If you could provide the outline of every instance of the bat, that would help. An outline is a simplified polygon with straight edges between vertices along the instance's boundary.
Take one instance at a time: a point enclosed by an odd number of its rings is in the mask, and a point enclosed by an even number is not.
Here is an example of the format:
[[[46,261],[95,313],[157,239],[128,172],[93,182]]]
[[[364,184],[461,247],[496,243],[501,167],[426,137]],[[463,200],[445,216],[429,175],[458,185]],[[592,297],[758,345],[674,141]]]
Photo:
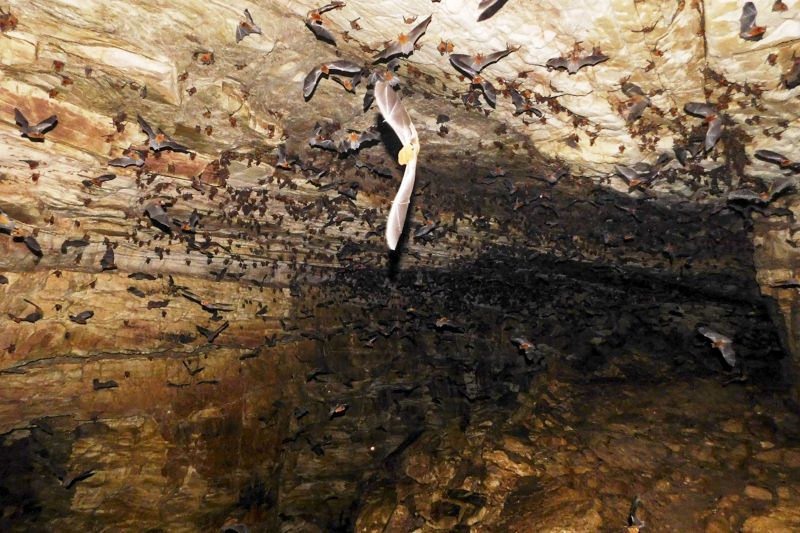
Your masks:
[[[290,169],[292,164],[295,162],[295,158],[288,155],[286,149],[285,142],[277,146],[277,156],[275,166],[284,169]]]
[[[8,316],[17,323],[23,322],[34,323],[42,319],[44,315],[41,307],[29,300],[24,299],[25,302],[33,306],[36,310],[21,318],[13,315],[9,313]]]
[[[471,86],[475,86],[480,87],[482,91],[487,102],[492,108],[496,107],[496,90],[492,83],[486,79],[479,75],[477,75],[471,79]]]
[[[638,509],[642,502],[637,494],[632,501],[629,512],[628,519],[628,527],[635,527],[642,530],[645,526],[645,522],[639,519],[637,516]]]
[[[723,119],[718,113],[715,107],[708,104],[695,102],[691,102],[684,105],[684,111],[692,115],[702,117],[708,125],[708,129],[705,138],[704,145],[705,151],[711,150],[715,145],[721,136],[723,123]]]
[[[792,89],[800,85],[800,57],[793,58],[793,65],[789,72],[781,76],[781,80],[787,90]]]
[[[106,251],[101,259],[101,271],[112,270],[117,269],[117,265],[115,263],[115,255],[112,246],[108,245]]]
[[[384,119],[390,126],[400,140],[403,146],[398,155],[398,163],[406,166],[400,186],[392,204],[386,226],[386,240],[390,250],[395,250],[404,226],[411,195],[414,186],[418,155],[420,148],[418,135],[409,115],[399,97],[389,83],[384,81],[378,81],[375,85],[375,100]]]
[[[96,391],[106,389],[118,388],[118,383],[114,380],[101,381],[95,377],[92,382],[93,388]]]
[[[332,73],[354,76],[362,71],[362,67],[350,61],[344,60],[339,60],[323,63],[310,71],[304,79],[303,88],[304,99],[309,100],[313,94],[321,77],[327,77]]]
[[[325,26],[325,19],[323,19],[322,14],[335,9],[343,8],[346,4],[341,1],[334,1],[324,6],[307,12],[305,22],[306,26],[313,32],[317,39],[325,41],[335,46],[336,42],[334,36]]]
[[[135,287],[128,287],[127,291],[137,297],[142,298],[145,296],[145,293],[139,289]]]
[[[698,328],[699,333],[711,341],[712,347],[718,349],[726,362],[733,368],[736,364],[736,355],[733,347],[733,343],[732,339],[715,331],[705,327]]]
[[[512,102],[515,107],[514,115],[517,116],[524,113],[528,115],[534,114],[538,117],[542,117],[543,115],[542,111],[533,106],[529,98],[525,97],[513,87],[509,87],[509,92],[511,96]]]
[[[229,304],[219,303],[213,303],[201,298],[190,291],[184,289],[180,291],[180,294],[189,300],[201,306],[206,312],[216,313],[220,311],[228,312],[233,310],[233,306]]]
[[[374,57],[375,62],[388,59],[398,55],[402,55],[406,57],[414,51],[416,43],[425,32],[432,19],[432,14],[416,26],[407,34],[402,33],[390,44],[381,52]]]
[[[332,139],[330,135],[324,132],[323,126],[316,122],[313,134],[309,141],[309,146],[330,150],[337,150],[336,142]]]
[[[147,302],[147,309],[159,309],[167,307],[170,301],[171,300],[167,300],[153,301],[152,300]]]
[[[338,417],[343,416],[347,410],[349,406],[346,402],[337,404],[329,410],[329,420]]]
[[[15,29],[18,23],[17,17],[10,12],[6,13],[0,8],[0,33],[11,31]]]
[[[616,173],[622,177],[628,185],[630,190],[644,183],[649,183],[650,179],[647,178],[652,178],[652,172],[649,176],[646,172],[642,174],[633,168],[623,165],[615,165]]]
[[[749,189],[740,189],[729,192],[727,199],[729,202],[740,201],[762,205],[766,205],[770,203],[778,197],[796,188],[796,180],[791,177],[785,177],[772,182],[768,190],[763,193],[757,193]]]
[[[385,67],[377,67],[370,72],[367,82],[367,89],[365,93],[363,109],[365,113],[371,106],[374,101],[374,86],[377,81],[385,81],[393,88],[398,87],[400,81],[395,72],[399,68],[400,58],[396,58],[389,61]]]
[[[178,152],[188,152],[187,148],[175,142],[171,139],[159,128],[155,134],[150,126],[141,116],[137,114],[137,120],[141,128],[148,135],[148,144],[149,148],[156,152],[166,149]]]
[[[43,253],[40,245],[34,236],[27,236],[23,238],[23,242],[32,254],[38,257],[42,257]]]
[[[60,250],[62,254],[68,253],[69,249],[73,247],[79,248],[83,248],[89,245],[91,243],[85,239],[74,239],[72,240],[67,240],[63,241]]]
[[[508,0],[481,0],[479,3],[478,8],[480,12],[477,21],[480,22],[487,19],[491,17],[500,10],[507,1]]]
[[[743,6],[740,21],[740,32],[739,34],[742,39],[750,41],[758,41],[762,39],[766,30],[765,26],[756,26],[757,9],[753,3],[754,2],[746,2]]]
[[[151,280],[151,281],[156,279],[156,276],[147,273],[141,272],[135,272],[128,275],[128,278],[136,280]]]
[[[4,275],[0,275],[0,285],[4,285],[9,283],[8,278]]]
[[[341,85],[347,91],[353,93],[355,92],[355,88],[360,84],[362,77],[362,73],[360,72],[349,78],[341,78],[337,76],[331,76],[331,79],[335,81]]]
[[[182,223],[178,223],[182,231],[186,233],[194,233],[199,222],[199,214],[195,208],[190,215],[188,220]]]
[[[781,0],[776,0],[773,4],[772,11],[775,12],[783,12],[788,10],[788,6]]]
[[[580,50],[577,45],[572,53],[567,57],[563,57],[551,58],[546,62],[546,66],[550,69],[566,69],[570,75],[577,73],[583,66],[594,66],[609,59],[609,57],[603,54],[598,47],[593,48],[592,54],[585,56],[580,56]]]
[[[495,63],[517,49],[508,48],[507,49],[491,53],[487,55],[479,53],[471,56],[467,54],[451,54],[449,59],[452,66],[457,70],[466,76],[471,79],[475,77],[485,68],[489,65]]]
[[[145,212],[153,224],[164,232],[167,233],[171,233],[171,230],[169,218],[161,202],[155,202],[157,203],[152,203],[145,207]]]
[[[359,150],[362,144],[380,140],[380,135],[376,127],[372,127],[362,132],[354,130],[348,130],[348,131],[339,142],[336,148],[341,153],[347,153],[353,151]]]
[[[13,233],[15,228],[15,222],[11,219],[7,213],[0,209],[0,231],[5,232],[9,234]]]
[[[134,149],[130,147],[123,152],[123,157],[113,159],[108,162],[109,167],[110,166],[125,168],[131,166],[141,167],[145,164],[146,152]]]
[[[114,174],[105,174],[94,178],[88,179],[83,180],[82,183],[85,187],[90,188],[93,186],[102,187],[103,183],[114,180],[117,176]]]
[[[236,42],[238,43],[250,34],[256,34],[261,35],[262,31],[260,27],[255,24],[249,10],[245,9],[244,12],[245,20],[239,22],[236,31]]]
[[[787,169],[787,168],[796,172],[800,171],[800,163],[792,161],[781,154],[770,150],[756,150],[754,155],[757,158],[764,161],[778,165],[782,169]]]
[[[88,310],[77,314],[78,315],[69,315],[69,320],[77,324],[81,325],[85,325],[88,320],[94,316],[94,311]]]
[[[210,330],[204,327],[200,326],[196,326],[199,333],[206,337],[208,343],[212,343],[216,339],[220,333],[226,329],[229,325],[228,320],[215,330]]]
[[[15,117],[15,121],[21,134],[21,136],[26,137],[30,140],[36,142],[43,142],[45,134],[56,126],[58,121],[57,116],[53,115],[33,126],[31,126],[25,116],[16,108],[14,109]]]
[[[432,233],[438,227],[438,223],[432,220],[427,220],[424,224],[420,225],[416,231],[414,232],[414,236],[416,239],[420,239]]]
[[[627,110],[626,122],[631,123],[640,118],[645,109],[651,105],[651,100],[638,85],[626,82],[622,86],[622,92],[631,99],[625,103]]]

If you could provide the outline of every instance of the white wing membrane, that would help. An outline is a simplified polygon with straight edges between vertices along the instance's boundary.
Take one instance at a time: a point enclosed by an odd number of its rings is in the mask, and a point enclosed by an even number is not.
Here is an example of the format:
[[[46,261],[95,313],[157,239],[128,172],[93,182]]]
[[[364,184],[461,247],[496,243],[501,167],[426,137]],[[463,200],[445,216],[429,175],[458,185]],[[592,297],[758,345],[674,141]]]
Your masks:
[[[398,96],[390,84],[384,81],[378,81],[375,85],[375,100],[383,117],[387,121],[403,144],[403,148],[399,155],[399,162],[406,165],[402,182],[391,207],[386,229],[386,238],[389,248],[394,250],[402,233],[415,180],[419,142],[417,132]]]

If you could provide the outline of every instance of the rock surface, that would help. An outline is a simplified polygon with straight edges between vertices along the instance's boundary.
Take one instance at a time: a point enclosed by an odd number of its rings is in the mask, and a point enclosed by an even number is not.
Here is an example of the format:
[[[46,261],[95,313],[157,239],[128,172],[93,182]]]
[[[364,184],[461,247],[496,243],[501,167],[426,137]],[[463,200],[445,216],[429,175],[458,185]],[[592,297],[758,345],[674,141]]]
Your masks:
[[[800,3],[775,12],[770,1],[755,1],[765,33],[760,42],[740,39],[738,2],[535,2],[509,0],[493,18],[477,23],[477,0],[352,1],[324,14],[339,46],[315,39],[302,20],[318,3],[306,0],[259,2],[13,0],[2,5],[0,43],[0,209],[16,224],[13,231],[0,230],[0,493],[2,530],[211,530],[238,522],[258,531],[506,531],[534,521],[545,531],[613,529],[624,525],[629,499],[640,493],[658,530],[776,531],[796,528],[800,451],[786,383],[800,383],[800,318],[794,194],[782,195],[764,206],[725,202],[729,191],[744,187],[760,192],[792,172],[754,157],[755,149],[772,149],[798,161],[800,88],[786,87],[800,39]],[[383,223],[402,171],[395,161],[398,144],[375,110],[363,111],[364,80],[353,95],[323,78],[309,102],[302,97],[303,78],[319,62],[342,58],[370,66],[372,55],[430,14],[434,16],[416,51],[400,63],[401,95],[421,136],[417,189],[399,254],[386,253]],[[650,162],[706,135],[704,121],[683,111],[692,101],[714,103],[726,118],[721,139],[705,157],[666,163],[652,183],[628,186],[614,166]],[[497,108],[467,109],[461,99],[470,86],[448,63],[448,53],[488,53],[510,45],[515,51],[481,73],[498,88]],[[308,146],[316,122],[360,130],[378,124],[383,141],[346,156]],[[610,59],[572,74],[546,68],[547,59],[571,52],[577,40],[587,53],[598,46]],[[740,363],[731,371],[696,330],[705,324],[733,337]],[[149,151],[136,114],[187,147],[189,152]],[[19,135],[15,107],[34,124],[55,113],[59,122],[40,143]],[[639,85],[651,102],[638,120],[627,123],[626,81]],[[514,115],[511,87],[526,91],[544,116]],[[107,164],[131,147],[146,152],[143,168],[114,169]],[[263,31],[237,42],[233,36],[246,8]],[[167,211],[166,229],[145,215],[157,203]],[[510,340],[522,336],[535,345],[523,354]],[[280,144],[289,152],[287,165],[277,156]],[[84,325],[74,317],[92,310]]]

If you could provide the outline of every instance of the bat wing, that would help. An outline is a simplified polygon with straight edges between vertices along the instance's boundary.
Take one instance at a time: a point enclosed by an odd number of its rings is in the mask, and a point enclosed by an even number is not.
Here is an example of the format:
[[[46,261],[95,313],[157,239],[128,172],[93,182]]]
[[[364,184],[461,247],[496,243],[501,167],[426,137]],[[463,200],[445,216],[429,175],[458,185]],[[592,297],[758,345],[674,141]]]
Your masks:
[[[574,70],[576,71],[585,66],[592,66],[600,63],[605,61],[609,59],[609,57],[601,53],[594,53],[590,55],[582,57],[577,62],[577,68]]]
[[[769,195],[770,201],[776,198],[781,195],[790,191],[796,187],[796,182],[795,178],[791,177],[785,177],[787,178],[776,179],[771,185],[769,189]]]
[[[509,91],[511,96],[512,102],[515,107],[515,115],[519,115],[525,111],[525,101],[521,94],[514,88],[510,88]]]
[[[552,58],[547,61],[545,65],[549,68],[558,69],[569,69],[569,62],[566,58],[560,57]]]
[[[15,119],[16,123],[21,127],[19,128],[25,129],[29,128],[29,124],[28,121],[22,113],[16,108],[14,109],[15,115]]]
[[[244,14],[246,18],[247,23],[249,24],[251,29],[249,33],[256,33],[261,34],[261,28],[256,25],[248,9],[244,9]]]
[[[615,165],[616,172],[625,180],[628,185],[630,185],[635,182],[640,182],[641,178],[638,172],[631,168],[627,166],[623,165]]]
[[[712,106],[708,104],[695,102],[691,102],[684,105],[685,112],[689,114],[706,118],[717,113],[716,109]]]
[[[408,44],[410,44],[410,48],[407,53],[412,52],[415,44],[426,31],[428,26],[432,19],[432,15],[429,15],[426,19],[421,22],[410,31],[408,35]]]
[[[746,39],[749,37],[749,33],[756,24],[757,10],[753,2],[746,2],[743,6],[740,18],[740,36]]]
[[[392,128],[405,147],[417,141],[417,131],[412,123],[409,115],[402,104],[395,90],[386,82],[378,81],[375,86],[375,97],[380,111],[386,121]]]
[[[359,142],[360,144],[373,141],[376,141],[380,139],[380,135],[379,132],[376,128],[372,127],[362,132],[359,138]]]
[[[393,56],[404,53],[402,45],[396,42],[394,42],[373,58],[377,61],[387,59]]]
[[[356,74],[361,72],[362,68],[358,65],[350,61],[344,60],[339,60],[331,62],[325,63],[325,66],[331,71],[337,72],[339,73]]]
[[[188,148],[185,146],[178,143],[171,139],[167,139],[167,140],[159,144],[159,149],[168,149],[177,152],[187,152]]]
[[[638,85],[631,83],[627,82],[622,85],[621,89],[624,94],[629,97],[639,96],[646,97],[644,92]]]
[[[478,6],[480,13],[478,18],[478,22],[485,20],[491,17],[500,10],[507,1],[508,0],[481,0]]]
[[[734,201],[742,201],[762,204],[765,203],[763,198],[757,193],[749,189],[739,189],[728,192],[727,199],[729,202]],[[700,332],[705,335],[702,331]]]
[[[45,133],[56,125],[58,119],[56,115],[53,115],[40,122],[31,129],[37,133]]]
[[[732,340],[728,337],[709,328],[701,327],[697,329],[700,333],[711,341],[716,343],[717,342],[732,343]]]
[[[241,24],[239,24],[238,26],[237,24],[236,35],[236,40],[237,44],[239,42],[250,33],[246,27]]]
[[[342,1],[334,1],[318,9],[318,13],[322,14],[332,10],[344,7],[346,4]]]
[[[397,193],[392,204],[387,222],[386,235],[387,244],[391,250],[395,250],[404,227],[411,195],[414,186],[417,162],[417,158],[415,154],[406,165],[402,181]]]
[[[474,67],[473,57],[465,54],[451,54],[449,58],[450,62],[454,68],[466,76],[470,78],[477,76],[478,72]]]
[[[152,140],[155,136],[155,134],[150,126],[141,116],[137,114],[137,121],[142,129],[148,136],[148,138]]]
[[[496,62],[508,55],[514,50],[510,48],[500,51],[494,52],[485,56],[481,61],[473,64],[474,71],[480,72],[487,66]]]
[[[480,86],[484,94],[484,97],[491,107],[496,107],[496,91],[493,85],[487,79],[481,78]]]
[[[781,154],[770,150],[756,150],[754,154],[756,158],[764,161],[782,166],[788,166],[791,162],[790,160]]]
[[[332,33],[320,22],[318,22],[307,20],[306,23],[307,27],[314,33],[317,39],[325,41],[331,44],[336,45],[335,39]]]
[[[721,345],[720,344],[719,349],[723,357],[728,364],[732,367],[736,366],[736,356],[735,352],[731,343],[725,343]]]
[[[303,94],[305,99],[309,99],[313,93],[317,85],[322,74],[322,69],[318,66],[311,70],[305,78],[303,85]]]
[[[708,151],[712,149],[720,138],[722,131],[723,121],[720,117],[716,117],[709,123],[708,128],[705,139],[705,150]]]
[[[631,123],[635,121],[640,118],[644,111],[650,104],[650,99],[645,97],[634,102],[630,107],[627,114],[626,121],[627,123]]]

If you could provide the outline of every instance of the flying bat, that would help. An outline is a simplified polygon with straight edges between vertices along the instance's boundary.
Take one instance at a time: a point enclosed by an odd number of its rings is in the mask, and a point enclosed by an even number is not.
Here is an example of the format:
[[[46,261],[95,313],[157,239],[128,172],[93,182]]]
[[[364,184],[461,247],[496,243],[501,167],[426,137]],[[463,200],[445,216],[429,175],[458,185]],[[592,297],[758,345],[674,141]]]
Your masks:
[[[699,333],[711,341],[712,347],[718,349],[726,362],[733,368],[736,364],[736,355],[733,347],[733,343],[732,339],[715,331],[705,327],[698,328]]]
[[[566,69],[570,75],[577,73],[583,66],[593,66],[609,59],[609,57],[603,54],[598,47],[593,48],[592,54],[584,56],[580,55],[580,49],[577,45],[572,53],[567,57],[550,58],[546,63],[547,67],[553,69]]]
[[[166,135],[160,128],[154,133],[150,126],[141,116],[137,114],[137,120],[141,128],[148,135],[148,144],[149,148],[156,152],[166,149],[178,152],[188,152],[187,148],[175,142]]]
[[[628,517],[628,526],[632,528],[634,527],[638,529],[637,530],[645,528],[645,522],[639,519],[637,515],[639,507],[642,502],[637,494],[632,501],[629,512]]]
[[[145,212],[153,224],[164,232],[167,233],[171,233],[170,220],[161,202],[155,202],[145,206]]]
[[[414,187],[418,153],[420,149],[420,145],[418,135],[409,115],[395,91],[387,81],[377,81],[375,87],[375,100],[384,119],[391,127],[400,140],[403,146],[398,155],[398,163],[406,166],[400,186],[392,204],[386,226],[386,240],[390,249],[395,250],[404,226],[411,195]]]
[[[38,321],[43,318],[43,311],[41,307],[29,300],[24,299],[25,302],[33,306],[36,310],[23,317],[17,317],[9,313],[8,315],[14,322],[18,323],[23,322],[34,323]]]
[[[310,71],[304,80],[303,87],[303,95],[306,100],[310,99],[319,81],[322,76],[328,77],[332,73],[334,73],[351,76],[355,76],[361,72],[362,67],[350,61],[344,60],[337,60],[335,61],[323,63]]]
[[[123,157],[116,158],[109,161],[107,165],[111,166],[124,168],[132,166],[141,167],[145,164],[146,152],[129,147],[129,148],[123,151]]]
[[[649,183],[652,178],[652,172],[646,172],[641,173],[633,168],[623,165],[615,165],[616,173],[622,177],[630,188],[631,189],[635,188],[644,183]]]
[[[722,117],[714,106],[708,104],[695,102],[691,102],[684,105],[684,111],[692,115],[702,117],[708,125],[707,132],[705,136],[704,147],[707,152],[712,149],[720,138],[722,131],[723,121]]]
[[[225,330],[229,326],[229,322],[227,321],[215,330],[210,330],[204,327],[200,326],[196,326],[199,333],[206,337],[208,343],[212,343],[218,336],[221,332]]]
[[[631,99],[624,104],[627,108],[626,119],[626,123],[631,123],[640,118],[645,109],[651,105],[651,100],[638,85],[627,82],[622,85],[622,92]]]
[[[117,176],[114,174],[105,174],[94,178],[82,180],[82,184],[88,188],[93,186],[102,187],[103,183],[114,180]]]
[[[58,121],[57,116],[53,115],[33,126],[31,126],[26,118],[17,108],[14,109],[15,117],[15,121],[21,134],[21,136],[26,137],[30,140],[36,142],[43,142],[45,134],[56,126]]]
[[[360,149],[361,145],[368,142],[377,141],[380,139],[380,135],[376,127],[372,127],[362,132],[354,130],[348,130],[348,131],[339,142],[336,148],[341,153],[346,153]]]
[[[349,406],[347,403],[339,403],[332,407],[329,411],[329,420],[344,415],[347,410]]]
[[[432,19],[432,15],[430,15],[416,26],[407,34],[402,33],[388,46],[374,58],[376,62],[394,57],[398,55],[408,56],[414,51],[416,43],[425,32]]]
[[[332,139],[330,135],[324,131],[325,129],[322,124],[316,123],[312,136],[309,140],[309,146],[330,150],[337,150],[336,142]]]
[[[512,48],[506,48],[506,49],[485,55],[480,53],[474,55],[462,54],[451,54],[449,60],[453,67],[460,72],[471,79],[475,77],[485,68],[489,65],[494,63],[516,50]]]
[[[762,205],[766,205],[770,203],[779,196],[788,192],[796,187],[796,180],[791,177],[785,177],[772,182],[768,190],[763,193],[757,193],[749,189],[740,189],[732,191],[728,194],[727,201],[740,201]]]
[[[787,168],[796,172],[800,170],[800,162],[794,162],[779,153],[769,150],[756,150],[754,155],[757,158],[764,161],[778,165],[782,169],[787,169]]]
[[[766,30],[766,26],[757,26],[756,23],[757,10],[753,2],[746,2],[743,7],[740,19],[740,32],[739,34],[742,39],[750,41],[758,41],[762,39]]]
[[[24,243],[31,253],[38,257],[42,257],[43,253],[40,245],[35,237],[31,236],[27,236],[22,239]]]
[[[533,106],[529,98],[525,97],[513,87],[509,87],[509,92],[511,96],[512,102],[515,107],[514,115],[517,116],[524,113],[528,115],[534,114],[538,117],[542,117],[543,115],[542,111]]]
[[[310,11],[306,14],[305,25],[314,33],[317,39],[325,41],[331,44],[336,45],[335,39],[333,35],[325,26],[326,19],[323,19],[322,14],[335,9],[339,9],[344,7],[345,3],[341,1],[334,1],[324,6]]]
[[[500,10],[507,1],[508,0],[481,0],[479,3],[478,8],[480,12],[479,16],[477,20],[479,22],[487,19],[491,17]]]
[[[13,233],[15,226],[15,222],[0,208],[0,231],[5,232],[9,234]]]
[[[69,315],[69,319],[73,322],[80,325],[86,325],[87,321],[94,316],[94,311],[88,310],[77,314],[78,315]]]
[[[200,218],[198,213],[195,208],[190,215],[188,220],[184,222],[177,221],[177,225],[180,226],[181,231],[188,233],[194,233],[199,222]]]
[[[236,42],[238,43],[247,36],[251,34],[256,34],[261,35],[262,31],[260,27],[255,24],[249,10],[245,9],[244,12],[245,20],[239,22],[236,31]]]
[[[367,81],[367,89],[364,96],[364,104],[363,109],[365,113],[371,106],[374,101],[374,87],[376,82],[380,80],[389,83],[393,89],[399,85],[399,79],[396,74],[396,70],[399,68],[400,58],[394,58],[387,63],[385,67],[378,66],[370,72]]]
[[[68,240],[70,239],[63,241],[60,250],[62,254],[67,254],[70,248],[83,248],[87,247],[90,243],[87,239],[76,239]]]

